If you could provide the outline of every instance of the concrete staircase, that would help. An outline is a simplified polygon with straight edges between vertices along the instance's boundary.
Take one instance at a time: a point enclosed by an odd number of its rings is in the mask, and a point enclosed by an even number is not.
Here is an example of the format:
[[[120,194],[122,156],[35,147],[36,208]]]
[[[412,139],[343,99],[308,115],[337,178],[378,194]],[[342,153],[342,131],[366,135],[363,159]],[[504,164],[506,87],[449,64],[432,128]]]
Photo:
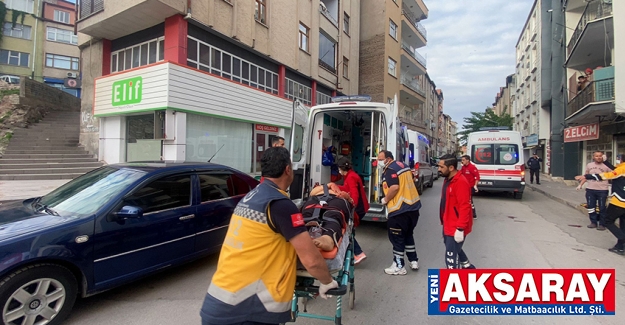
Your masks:
[[[72,112],[58,111],[49,113],[41,122],[24,129],[15,129],[13,136],[4,154],[0,159],[0,180],[39,180],[62,179],[72,179],[101,166],[100,162],[78,145],[79,140],[80,112]]]

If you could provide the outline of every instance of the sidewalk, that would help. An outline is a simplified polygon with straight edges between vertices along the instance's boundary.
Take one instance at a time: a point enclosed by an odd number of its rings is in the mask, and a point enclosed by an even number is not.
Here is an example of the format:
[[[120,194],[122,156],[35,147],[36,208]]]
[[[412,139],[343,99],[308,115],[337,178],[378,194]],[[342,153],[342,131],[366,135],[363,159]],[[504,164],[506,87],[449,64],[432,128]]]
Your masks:
[[[66,179],[64,180],[53,180],[15,181],[16,180],[8,181],[0,181],[0,202],[4,201],[21,200],[34,197],[42,196],[47,194],[58,187],[70,181],[70,179]]]
[[[542,174],[540,175],[541,185],[526,183],[526,187],[528,187],[534,191],[538,192],[556,201],[576,209],[585,215],[587,215],[587,209],[579,205],[586,202],[585,193],[583,189],[578,191],[575,186],[570,186],[561,181],[553,181],[548,175]]]

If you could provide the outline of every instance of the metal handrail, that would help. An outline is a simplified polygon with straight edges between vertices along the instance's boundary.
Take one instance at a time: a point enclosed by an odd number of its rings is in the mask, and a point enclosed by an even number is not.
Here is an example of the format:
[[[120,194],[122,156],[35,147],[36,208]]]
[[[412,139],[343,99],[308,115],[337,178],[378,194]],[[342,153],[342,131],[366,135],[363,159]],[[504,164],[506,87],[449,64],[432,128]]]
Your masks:
[[[329,11],[324,9],[320,6],[319,10],[321,14],[327,18],[329,20],[338,28],[338,21],[331,15]]]
[[[569,102],[567,105],[567,111],[566,118],[583,108],[590,103],[597,102],[614,100],[614,78],[607,79],[597,80],[591,82],[574,97]]]
[[[402,11],[402,13],[407,19],[417,30],[424,38],[426,41],[427,39],[427,31],[425,27],[416,19],[410,11],[410,10],[403,6]]]
[[[405,50],[414,58],[425,67],[426,67],[427,63],[427,60],[420,54],[415,50],[410,48],[410,46],[404,42],[402,42],[402,48]]]
[[[425,91],[421,88],[419,84],[417,83],[412,79],[408,79],[405,75],[401,75],[401,83],[405,86],[416,92],[422,96],[425,97]]]
[[[613,9],[611,3],[605,3],[602,1],[596,1],[598,2],[589,3],[585,9],[575,29],[567,47],[568,55],[570,55],[575,47],[585,28],[588,23],[595,20],[611,16],[613,15]]]

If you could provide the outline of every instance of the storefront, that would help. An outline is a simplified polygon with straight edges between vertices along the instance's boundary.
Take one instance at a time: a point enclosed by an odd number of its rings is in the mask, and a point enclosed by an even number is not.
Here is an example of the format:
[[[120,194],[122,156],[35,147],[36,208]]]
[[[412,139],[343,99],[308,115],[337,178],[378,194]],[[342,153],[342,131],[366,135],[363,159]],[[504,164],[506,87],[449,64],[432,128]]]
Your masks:
[[[269,147],[275,137],[288,135],[291,119],[292,101],[261,91],[191,68],[164,61],[132,70],[117,73],[96,79],[95,86],[94,116],[100,117],[100,139],[99,158],[109,163],[156,160],[195,161],[207,161],[212,158],[211,162],[224,164],[251,174],[260,174],[260,158],[264,150]]]
[[[598,123],[594,123],[566,128],[564,131],[565,138],[565,142],[578,142],[582,147],[582,166],[592,162],[594,152],[599,151],[605,154],[609,162],[614,163],[615,159],[618,154],[625,154],[625,123],[619,123],[608,125],[601,125]]]

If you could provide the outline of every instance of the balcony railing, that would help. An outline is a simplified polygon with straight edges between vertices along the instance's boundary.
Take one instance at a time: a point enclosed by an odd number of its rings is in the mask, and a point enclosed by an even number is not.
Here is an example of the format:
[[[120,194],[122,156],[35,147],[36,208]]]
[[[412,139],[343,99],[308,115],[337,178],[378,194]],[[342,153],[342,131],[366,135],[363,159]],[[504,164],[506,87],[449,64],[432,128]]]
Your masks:
[[[79,4],[80,12],[80,19],[82,19],[99,12],[104,10],[104,0],[80,0]]]
[[[582,15],[567,47],[568,55],[571,54],[577,42],[581,36],[587,24],[592,21],[603,18],[608,17],[613,15],[612,3],[607,3],[603,1],[596,1],[589,4]]]
[[[614,100],[614,77],[609,79],[599,80],[593,81],[577,94],[567,105],[567,118],[590,103]]]
[[[427,61],[425,58],[414,49],[410,47],[407,43],[403,42],[402,43],[402,48],[405,50],[414,58],[421,64],[424,66],[422,67],[426,67]]]
[[[402,74],[401,77],[401,83],[405,86],[416,92],[422,96],[425,97],[425,92],[421,87],[416,80],[413,79],[409,76]]]
[[[331,13],[326,9],[324,7],[320,6],[319,9],[320,13],[324,16],[338,28],[338,23],[337,19],[333,17]]]
[[[409,9],[408,9],[404,6],[402,9],[402,13],[407,19],[417,30],[423,37],[427,42],[427,31],[423,25],[416,19],[410,11]]]

